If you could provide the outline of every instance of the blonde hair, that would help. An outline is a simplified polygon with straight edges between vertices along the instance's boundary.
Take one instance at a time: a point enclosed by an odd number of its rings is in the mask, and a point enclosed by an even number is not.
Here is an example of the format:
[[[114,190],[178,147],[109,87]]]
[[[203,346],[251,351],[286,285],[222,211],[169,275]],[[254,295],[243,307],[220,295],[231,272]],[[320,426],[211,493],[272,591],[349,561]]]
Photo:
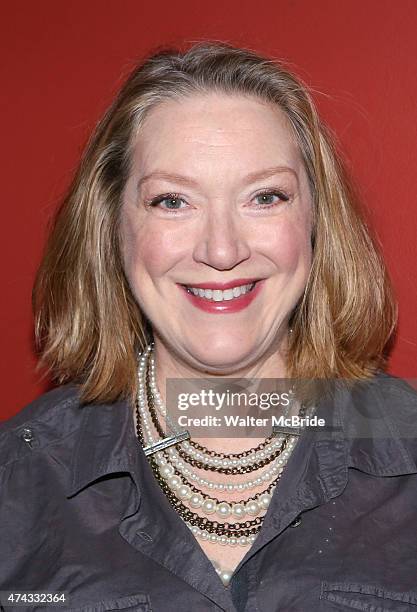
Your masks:
[[[111,401],[121,396],[132,396],[136,390],[136,354],[149,340],[150,329],[132,294],[123,270],[119,237],[119,220],[123,189],[129,174],[132,143],[147,113],[164,100],[206,92],[249,95],[275,105],[287,116],[300,148],[314,201],[313,256],[312,268],[304,294],[291,315],[292,332],[288,356],[288,375],[297,378],[319,378],[342,377],[352,379],[368,377],[384,364],[384,350],[395,328],[396,308],[383,262],[357,209],[355,196],[327,131],[321,122],[306,86],[280,63],[260,56],[250,51],[216,43],[205,43],[194,46],[184,53],[170,50],[154,54],[134,70],[92,135],[70,189],[57,215],[35,283],[33,295],[36,340],[41,354],[40,365],[45,366],[58,382],[73,381],[81,384],[83,401]]]

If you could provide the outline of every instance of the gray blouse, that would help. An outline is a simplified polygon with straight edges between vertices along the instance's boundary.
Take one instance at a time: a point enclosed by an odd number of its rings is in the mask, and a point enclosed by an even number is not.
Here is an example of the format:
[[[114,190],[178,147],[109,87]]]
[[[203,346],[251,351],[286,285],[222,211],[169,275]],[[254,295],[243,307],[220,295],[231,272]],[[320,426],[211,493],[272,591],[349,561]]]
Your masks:
[[[417,393],[403,381],[380,373],[371,382],[356,385],[352,392],[343,391],[318,403],[315,413],[326,420],[326,428],[303,431],[278,484],[257,539],[238,566],[228,587],[224,586],[193,535],[173,509],[160,488],[135,436],[131,406],[123,401],[111,405],[80,405],[76,386],[63,386],[41,397],[0,427],[0,600],[5,610],[68,610],[88,612],[123,610],[146,612],[276,612],[297,612],[349,610],[410,612],[417,610]],[[21,607],[9,594],[32,592],[32,601]],[[50,593],[62,597],[56,604],[39,596]]]

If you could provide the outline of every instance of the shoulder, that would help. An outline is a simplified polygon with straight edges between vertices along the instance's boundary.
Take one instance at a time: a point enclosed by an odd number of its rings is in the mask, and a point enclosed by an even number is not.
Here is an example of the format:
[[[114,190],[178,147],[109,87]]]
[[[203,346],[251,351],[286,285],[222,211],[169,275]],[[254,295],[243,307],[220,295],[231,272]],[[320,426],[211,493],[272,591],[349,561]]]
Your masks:
[[[417,380],[406,380],[384,372],[378,372],[374,377],[355,386],[353,395],[357,398],[364,411],[370,418],[375,417],[382,416],[396,424],[401,428],[403,422],[417,415]],[[411,383],[416,384],[415,388]]]
[[[0,422],[0,470],[21,459],[33,456],[33,450],[41,450],[62,440],[66,439],[79,429],[82,418],[82,406],[80,402],[78,387],[74,385],[66,385],[55,389],[41,396],[21,410],[18,414],[6,421]]]
[[[402,379],[383,372],[378,372],[373,378],[356,383],[351,390],[349,408],[345,415],[345,430],[352,441],[353,452],[359,448],[362,456],[367,447],[367,452],[373,455],[381,466],[389,460],[393,471],[396,464],[398,473],[417,473],[417,392],[414,386],[415,381]]]
[[[390,375],[384,374],[377,377],[380,384],[378,384],[383,410],[383,415],[388,424],[392,435],[400,437],[416,463],[417,461],[417,380],[406,380]]]

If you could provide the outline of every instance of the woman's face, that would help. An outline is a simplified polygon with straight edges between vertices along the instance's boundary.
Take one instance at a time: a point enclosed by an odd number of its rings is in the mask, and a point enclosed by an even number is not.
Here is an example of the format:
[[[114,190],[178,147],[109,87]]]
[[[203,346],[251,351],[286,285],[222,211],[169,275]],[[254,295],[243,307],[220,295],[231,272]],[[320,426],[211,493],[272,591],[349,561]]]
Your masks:
[[[150,112],[138,133],[133,152],[131,175],[125,189],[121,223],[122,249],[126,274],[133,292],[142,310],[150,321],[159,341],[194,368],[211,373],[232,372],[255,363],[266,354],[279,349],[286,335],[288,318],[304,290],[311,265],[311,244],[312,200],[301,156],[284,114],[276,108],[249,97],[213,93],[164,102]],[[196,296],[190,292],[192,288],[203,294]]]

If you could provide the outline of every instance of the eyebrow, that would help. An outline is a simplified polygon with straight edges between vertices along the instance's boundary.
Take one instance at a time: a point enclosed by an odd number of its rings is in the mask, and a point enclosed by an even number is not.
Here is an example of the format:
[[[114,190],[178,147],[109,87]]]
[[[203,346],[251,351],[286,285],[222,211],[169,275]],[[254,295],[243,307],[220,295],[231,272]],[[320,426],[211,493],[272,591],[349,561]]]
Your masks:
[[[198,186],[198,182],[191,178],[180,174],[161,171],[154,171],[142,177],[138,182],[137,186],[138,190],[142,187],[144,183],[152,179],[160,179],[170,181],[192,187]],[[294,169],[288,166],[275,166],[259,171],[250,173],[244,178],[243,183],[245,186],[257,181],[260,180],[266,179],[281,173],[290,173],[295,177],[298,183],[298,176]]]

